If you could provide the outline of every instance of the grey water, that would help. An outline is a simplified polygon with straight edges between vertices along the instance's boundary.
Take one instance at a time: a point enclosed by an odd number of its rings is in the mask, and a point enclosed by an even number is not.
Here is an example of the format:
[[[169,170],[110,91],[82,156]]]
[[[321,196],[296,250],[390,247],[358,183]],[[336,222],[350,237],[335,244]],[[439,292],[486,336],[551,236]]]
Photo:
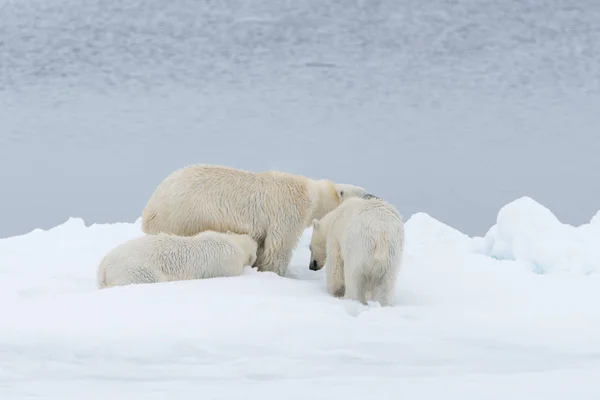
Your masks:
[[[423,212],[470,235],[483,235],[494,222],[499,208],[519,197],[528,195],[554,212],[561,221],[577,225],[588,222],[600,207],[600,1],[537,0],[325,1],[232,0],[227,2],[180,0],[44,0],[0,1],[0,238],[25,233],[36,228],[48,229],[72,217],[82,217],[87,224],[135,221],[158,182],[173,170],[192,163],[214,163],[254,170],[276,169],[365,186],[369,191],[391,201],[408,219],[414,212]]]

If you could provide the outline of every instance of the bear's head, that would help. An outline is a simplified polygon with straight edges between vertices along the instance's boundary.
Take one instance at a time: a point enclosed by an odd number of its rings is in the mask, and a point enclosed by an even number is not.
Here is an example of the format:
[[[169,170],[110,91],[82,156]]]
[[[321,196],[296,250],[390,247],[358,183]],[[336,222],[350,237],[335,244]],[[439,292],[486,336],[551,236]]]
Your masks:
[[[366,190],[361,187],[349,184],[335,183],[336,190],[340,203],[349,198],[362,197],[368,194]]]
[[[313,221],[313,229],[309,249],[311,253],[309,269],[315,271],[322,269],[326,261],[326,233],[324,224],[315,218]]]
[[[258,244],[250,235],[246,234],[237,234],[227,230],[226,234],[232,236],[238,244],[248,256],[248,258],[244,265],[248,266],[252,266],[255,264],[257,257]]]
[[[317,198],[313,197],[313,204],[315,204],[311,217],[313,219],[320,219],[340,205],[344,200],[349,198],[360,197],[368,193],[367,191],[361,187],[348,184],[337,184],[328,180],[323,179],[316,181],[316,191],[315,191]]]

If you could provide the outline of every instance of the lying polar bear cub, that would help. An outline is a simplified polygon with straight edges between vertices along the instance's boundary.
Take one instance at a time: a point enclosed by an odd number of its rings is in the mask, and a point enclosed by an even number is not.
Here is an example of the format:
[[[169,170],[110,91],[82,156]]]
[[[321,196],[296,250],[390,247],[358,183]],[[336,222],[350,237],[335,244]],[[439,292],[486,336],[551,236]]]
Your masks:
[[[256,260],[257,244],[249,235],[211,231],[205,231],[193,236],[179,236],[161,233],[154,235],[148,235],[133,239],[118,246],[109,252],[100,263],[97,274],[97,284],[100,289],[122,285],[224,277],[239,276],[243,274],[244,266],[251,266]]]
[[[361,197],[348,198],[321,219],[313,221],[313,231],[310,246],[311,255],[310,270],[321,270],[326,263],[326,280],[328,293],[336,297],[344,297],[366,304],[369,298],[379,302],[382,307],[391,305],[398,273],[403,254],[404,240],[404,225],[402,217],[392,205],[373,195],[367,194]]]

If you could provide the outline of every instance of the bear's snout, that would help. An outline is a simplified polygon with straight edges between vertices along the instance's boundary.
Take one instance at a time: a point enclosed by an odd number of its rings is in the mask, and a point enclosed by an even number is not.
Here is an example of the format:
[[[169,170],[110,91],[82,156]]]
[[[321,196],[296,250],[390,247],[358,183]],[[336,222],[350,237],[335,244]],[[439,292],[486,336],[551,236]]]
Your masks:
[[[317,261],[316,260],[312,260],[312,262],[310,264],[309,269],[315,271],[319,270],[317,263]]]

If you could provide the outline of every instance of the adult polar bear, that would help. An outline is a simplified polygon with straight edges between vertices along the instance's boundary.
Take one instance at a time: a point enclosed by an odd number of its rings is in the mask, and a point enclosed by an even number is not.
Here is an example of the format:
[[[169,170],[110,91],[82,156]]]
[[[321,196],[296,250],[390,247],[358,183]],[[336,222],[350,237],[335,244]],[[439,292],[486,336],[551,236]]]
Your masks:
[[[258,270],[274,272],[281,276],[285,275],[294,250],[304,230],[311,226],[313,220],[321,218],[340,204],[343,199],[367,194],[363,188],[346,184],[337,184],[329,180],[317,180],[278,171],[254,172],[217,165],[198,164],[185,167],[173,172],[162,181],[150,198],[142,214],[142,231],[148,234],[167,233],[183,236],[190,236],[202,231],[210,230],[250,235],[258,244],[257,260],[254,265]]]

